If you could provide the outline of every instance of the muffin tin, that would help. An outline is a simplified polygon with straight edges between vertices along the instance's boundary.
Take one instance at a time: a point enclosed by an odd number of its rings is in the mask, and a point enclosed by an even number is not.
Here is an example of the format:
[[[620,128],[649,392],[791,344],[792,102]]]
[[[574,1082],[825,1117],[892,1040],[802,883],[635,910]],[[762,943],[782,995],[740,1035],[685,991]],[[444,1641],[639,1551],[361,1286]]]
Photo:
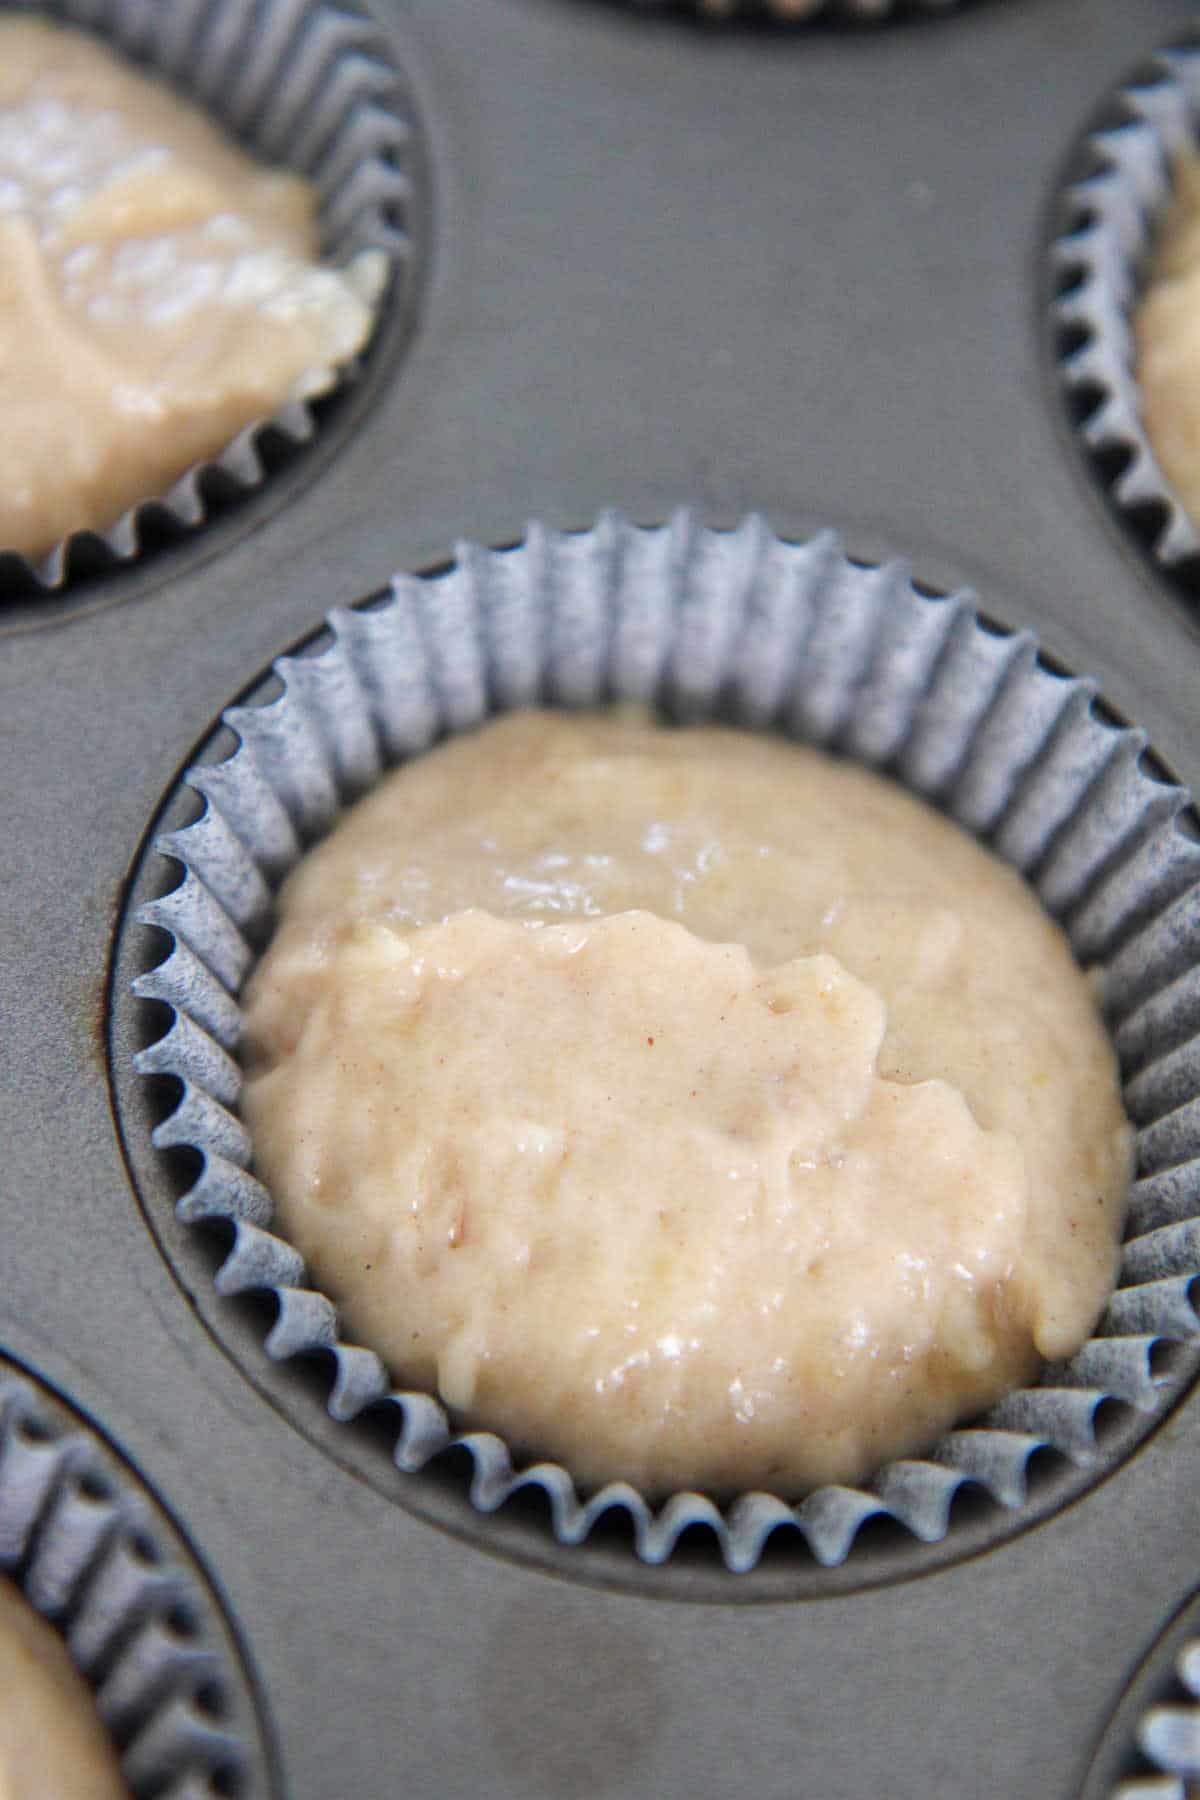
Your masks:
[[[652,525],[686,501],[703,524],[728,527],[753,510],[793,541],[830,524],[863,562],[907,555],[919,586],[973,593],[984,615],[1035,632],[1049,660],[1096,679],[1110,717],[1142,727],[1165,774],[1198,785],[1196,616],[1098,501],[1060,400],[1046,277],[1061,174],[1096,104],[1193,18],[1188,6],[1004,0],[868,30],[724,31],[581,0],[382,0],[372,8],[418,107],[429,149],[430,255],[420,328],[332,454],[154,559],[0,612],[0,712],[11,771],[4,798],[5,1229],[0,1345],[103,1425],[198,1549],[250,1658],[278,1755],[277,1791],[304,1800],[350,1795],[618,1796],[971,1791],[1044,1798],[1076,1795],[1146,1649],[1194,1588],[1200,1416],[1191,1390],[1087,1491],[1057,1493],[1027,1530],[1003,1537],[969,1493],[955,1558],[897,1559],[887,1523],[871,1523],[841,1570],[784,1553],[742,1578],[689,1533],[662,1570],[639,1566],[619,1520],[568,1564],[535,1497],[478,1525],[454,1469],[444,1482],[392,1472],[387,1441],[355,1447],[325,1412],[329,1367],[278,1368],[261,1351],[272,1316],[252,1294],[226,1301],[233,1323],[210,1328],[212,1275],[162,1251],[139,1200],[157,1102],[134,1102],[133,1057],[166,1021],[155,999],[128,1000],[127,922],[178,781],[229,706],[336,608],[377,592],[392,571],[445,567],[460,541],[515,543],[531,517],[580,530],[609,505]]]

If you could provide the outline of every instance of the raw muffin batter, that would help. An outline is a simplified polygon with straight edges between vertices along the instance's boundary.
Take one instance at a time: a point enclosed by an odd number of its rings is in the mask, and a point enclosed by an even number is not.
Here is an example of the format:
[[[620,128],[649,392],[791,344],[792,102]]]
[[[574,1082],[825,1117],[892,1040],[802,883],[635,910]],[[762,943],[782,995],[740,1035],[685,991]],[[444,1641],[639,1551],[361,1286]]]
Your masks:
[[[586,1486],[623,1476],[656,1495],[677,1487],[795,1493],[821,1481],[858,1479],[890,1457],[920,1448],[1085,1339],[1113,1280],[1130,1147],[1109,1043],[1065,941],[1017,875],[947,821],[888,781],[775,738],[717,729],[670,730],[626,719],[523,713],[451,742],[401,769],[355,808],[284,884],[278,930],[246,993],[249,1072],[243,1107],[283,1231],[399,1379],[439,1392],[461,1418],[565,1463]]]
[[[91,1693],[72,1663],[60,1636],[24,1600],[12,1584],[0,1579],[0,1800],[129,1800],[111,1741],[97,1717]]]
[[[1138,376],[1144,426],[1162,471],[1192,519],[1200,525],[1200,155],[1183,156],[1173,170],[1174,197],[1157,244],[1148,286],[1134,316]]]
[[[354,355],[366,340],[385,271],[380,253],[364,253],[345,273],[317,267],[316,192],[300,178],[256,165],[181,97],[125,66],[92,39],[41,19],[9,17],[0,20],[0,476],[0,546],[37,558],[73,529],[110,527],[133,503],[164,492],[187,468],[222,451],[243,427],[332,386],[335,366]]]

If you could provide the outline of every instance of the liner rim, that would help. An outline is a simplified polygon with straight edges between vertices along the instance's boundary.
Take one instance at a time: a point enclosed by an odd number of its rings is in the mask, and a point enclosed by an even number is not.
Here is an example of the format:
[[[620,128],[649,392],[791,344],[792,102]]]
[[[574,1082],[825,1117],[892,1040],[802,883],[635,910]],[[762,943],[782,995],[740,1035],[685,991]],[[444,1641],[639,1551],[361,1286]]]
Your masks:
[[[397,352],[399,329],[412,324],[428,257],[421,216],[424,127],[390,37],[365,0],[305,0],[301,6],[265,0],[290,28],[278,52],[281,69],[309,33],[327,25],[332,41],[346,37],[316,78],[315,92],[333,88],[337,73],[362,61],[361,91],[344,104],[333,138],[353,133],[358,112],[365,141],[373,144],[322,193],[320,262],[323,267],[344,268],[359,250],[373,249],[386,259],[383,281],[373,305],[371,330],[360,352],[345,362],[309,372],[329,385],[307,399],[294,399],[243,426],[219,453],[191,465],[161,490],[142,496],[109,526],[72,529],[39,558],[0,544],[0,606],[59,597],[156,555],[160,546],[145,544],[146,527],[165,521],[172,545],[189,541],[228,506],[213,507],[209,491],[222,484],[238,502],[272,485],[271,442],[282,440],[289,470],[303,449],[332,436],[332,450],[341,442],[336,423],[323,421],[324,412],[358,387],[367,371],[383,376]],[[210,71],[194,74],[191,60],[177,51],[171,67],[162,44],[147,41],[134,5],[121,31],[120,0],[109,18],[86,0],[33,0],[32,5],[0,0],[0,12],[42,16],[93,36],[128,65],[175,89],[213,121],[231,140],[257,158],[312,177],[285,154],[267,158],[252,140],[246,125],[227,116],[225,95]],[[237,1],[182,0],[183,21],[162,19],[161,32],[177,32],[179,47],[212,41],[222,6],[235,7]],[[368,205],[354,197],[354,184],[365,169],[378,194]],[[99,560],[80,577],[71,572],[81,550]],[[331,232],[326,214],[337,217],[339,200],[351,210],[348,220]],[[381,103],[370,82],[382,76],[391,96]],[[403,215],[402,226],[386,216],[393,211]],[[235,44],[225,59],[234,67]]]
[[[788,545],[753,516],[731,532],[702,531],[685,511],[662,527],[637,528],[608,513],[592,531],[565,534],[531,524],[522,545],[495,552],[464,544],[448,573],[393,579],[390,597],[328,615],[325,644],[276,661],[277,699],[230,707],[222,717],[239,746],[225,761],[195,765],[171,793],[190,787],[205,804],[200,819],[156,839],[149,864],[165,858],[186,871],[178,888],[136,907],[133,920],[168,934],[171,953],[132,982],[132,994],[168,1005],[173,1026],[133,1058],[138,1075],[173,1075],[184,1098],[151,1135],[155,1149],[198,1149],[205,1167],[175,1209],[185,1225],[220,1216],[233,1226],[234,1243],[213,1282],[221,1296],[271,1288],[279,1308],[264,1347],[276,1362],[318,1348],[333,1357],[328,1413],[342,1424],[387,1401],[401,1421],[392,1460],[411,1473],[454,1444],[472,1456],[471,1505],[490,1513],[528,1484],[542,1488],[560,1545],[581,1544],[609,1506],[627,1512],[642,1562],[664,1563],[689,1525],[709,1526],[731,1572],[753,1569],[778,1526],[796,1527],[818,1564],[840,1566],[869,1518],[888,1517],[925,1545],[949,1539],[956,1495],[981,1487],[999,1507],[1001,1536],[1043,1514],[1029,1495],[1030,1463],[1047,1447],[1075,1466],[1086,1486],[1112,1472],[1132,1444],[1108,1454],[1099,1419],[1116,1402],[1140,1439],[1164,1417],[1200,1361],[1200,1322],[1189,1292],[1200,1271],[1200,1119],[1192,1119],[1200,1071],[1158,1052],[1154,1009],[1200,965],[1200,847],[1178,827],[1191,798],[1180,786],[1141,769],[1145,735],[1092,710],[1095,684],[1042,667],[1032,634],[982,624],[967,597],[918,591],[902,563],[868,566],[848,561],[832,532]],[[253,955],[236,919],[255,939],[270,912],[265,880],[229,884],[220,865],[250,803],[272,814],[263,866],[272,882],[341,804],[324,794],[300,825],[286,775],[289,741],[320,734],[351,798],[379,775],[380,758],[335,724],[340,694],[364,683],[364,641],[402,620],[411,631],[411,651],[436,669],[441,716],[417,722],[420,741],[391,743],[389,764],[505,705],[482,697],[460,634],[467,616],[514,660],[493,679],[521,682],[518,589],[561,594],[565,558],[593,556],[607,589],[608,656],[614,653],[612,594],[652,564],[674,591],[663,603],[678,628],[697,568],[759,556],[844,610],[853,594],[867,618],[871,674],[886,650],[918,714],[933,704],[921,681],[953,656],[981,656],[1004,670],[968,742],[973,757],[988,734],[1000,755],[1014,716],[1041,707],[1047,735],[1003,808],[980,768],[941,769],[913,726],[906,742],[907,784],[927,798],[957,782],[951,813],[1036,879],[1051,913],[1070,914],[1073,947],[1107,943],[1104,959],[1123,1012],[1114,1034],[1125,1071],[1125,1099],[1150,1164],[1130,1199],[1139,1228],[1125,1246],[1123,1276],[1096,1333],[1075,1357],[943,1437],[927,1456],[889,1463],[863,1488],[820,1488],[793,1506],[775,1496],[745,1492],[722,1510],[705,1498],[677,1493],[655,1509],[626,1484],[612,1484],[583,1501],[565,1469],[544,1462],[517,1469],[497,1436],[457,1432],[431,1396],[396,1390],[375,1353],[340,1340],[333,1302],[308,1285],[299,1254],[269,1232],[270,1198],[248,1171],[249,1139],[226,1107],[237,1098],[235,991]],[[1111,842],[1079,827],[1070,808],[1043,842],[1029,828],[1031,770],[1054,790],[1081,779],[1099,817],[1108,817],[1121,792],[1137,796],[1133,839],[1126,819]],[[884,679],[862,681],[853,699],[872,737],[857,759],[896,770],[879,747],[879,714],[890,707]],[[649,697],[640,639],[627,633],[631,677],[603,697]],[[717,655],[710,638],[720,619],[687,613],[692,656]],[[738,645],[767,669],[788,629],[786,608],[755,648]],[[202,953],[197,919],[223,890],[220,931]],[[1137,872],[1144,857],[1160,871],[1149,916]],[[1183,1344],[1170,1371],[1158,1363],[1163,1343]],[[231,771],[239,761],[252,780],[239,798]],[[919,661],[912,633],[932,633]]]
[[[235,1628],[185,1537],[123,1455],[86,1416],[23,1363],[0,1348],[0,1571],[59,1636],[95,1699],[98,1719],[111,1738],[130,1796],[168,1795],[174,1800],[220,1800],[230,1778],[247,1800],[276,1794],[277,1784],[263,1722]],[[204,1698],[215,1685],[222,1700],[216,1711]]]
[[[1134,368],[1131,317],[1139,286],[1139,268],[1170,194],[1170,163],[1184,143],[1200,132],[1200,35],[1181,40],[1152,53],[1109,94],[1102,111],[1119,115],[1120,124],[1085,130],[1072,159],[1088,158],[1094,172],[1069,182],[1058,196],[1063,222],[1049,243],[1047,267],[1051,284],[1067,283],[1066,291],[1051,298],[1049,311],[1060,404],[1078,399],[1088,407],[1078,424],[1068,416],[1068,426],[1093,475],[1125,527],[1163,571],[1192,588],[1200,584],[1200,520],[1193,520],[1163,472],[1142,423],[1139,385]],[[1120,465],[1114,475],[1104,466],[1106,459]]]

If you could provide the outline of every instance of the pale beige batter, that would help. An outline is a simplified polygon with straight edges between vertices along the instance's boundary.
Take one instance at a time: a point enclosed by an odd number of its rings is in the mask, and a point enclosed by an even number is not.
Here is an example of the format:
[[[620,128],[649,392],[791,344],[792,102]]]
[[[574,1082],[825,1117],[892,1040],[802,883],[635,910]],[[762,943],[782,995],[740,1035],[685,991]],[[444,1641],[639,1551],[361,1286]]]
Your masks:
[[[1200,155],[1190,154],[1180,159],[1173,171],[1174,197],[1158,241],[1146,291],[1134,314],[1137,371],[1145,429],[1162,472],[1194,522],[1200,525]]]
[[[714,729],[673,731],[616,717],[519,714],[419,758],[382,783],[288,879],[275,940],[249,983],[246,1118],[285,1233],[400,1380],[438,1391],[462,1419],[567,1464],[586,1486],[624,1476],[653,1494],[684,1486],[797,1492],[825,1480],[857,1480],[889,1457],[917,1449],[1085,1339],[1112,1282],[1131,1151],[1110,1047],[1066,942],[1016,874],[894,783],[773,738]]]
[[[363,253],[344,273],[317,266],[316,190],[296,176],[256,164],[175,93],[125,65],[91,38],[40,18],[0,18],[0,515],[0,546],[38,557],[73,529],[109,527],[137,501],[164,493],[186,469],[221,452],[243,427],[332,386],[335,370],[364,345],[386,269],[378,252]]]
[[[0,1578],[0,1800],[130,1800],[120,1774],[113,1744],[97,1717],[91,1692],[73,1665],[60,1636],[28,1604],[10,1583]]]

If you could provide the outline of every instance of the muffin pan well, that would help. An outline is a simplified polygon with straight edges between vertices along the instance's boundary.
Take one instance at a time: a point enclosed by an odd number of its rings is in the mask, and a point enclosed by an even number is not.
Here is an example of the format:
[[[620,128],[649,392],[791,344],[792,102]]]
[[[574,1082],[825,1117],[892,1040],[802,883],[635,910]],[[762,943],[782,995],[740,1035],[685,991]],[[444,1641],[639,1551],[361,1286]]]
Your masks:
[[[429,211],[427,152],[410,85],[385,30],[353,0],[316,0],[304,5],[268,0],[251,7],[191,0],[158,10],[120,0],[99,8],[87,0],[53,0],[31,11],[66,24],[89,29],[100,43],[181,92],[260,160],[303,175],[318,188],[322,262],[340,268],[364,250],[378,252],[387,271],[370,340],[354,364],[336,371],[338,382],[320,399],[292,399],[278,414],[247,425],[218,457],[187,469],[164,494],[150,493],[106,530],[74,531],[36,563],[0,543],[0,604],[25,594],[73,589],[116,564],[131,562],[201,526],[212,513],[256,492],[318,436],[327,454],[360,413],[368,390],[385,376],[415,322],[428,247]]]
[[[149,1140],[179,1091],[136,1074],[133,1060],[171,1024],[163,999],[129,991],[170,946],[132,916],[180,878],[153,843],[199,816],[182,775],[236,748],[222,712],[269,706],[298,666],[321,655],[325,614],[348,618],[396,572],[436,574],[454,567],[457,544],[514,545],[535,517],[552,533],[588,530],[606,506],[646,528],[688,506],[697,532],[762,513],[768,531],[799,545],[831,525],[856,565],[909,557],[917,582],[1037,640],[1046,676],[1095,681],[1089,732],[1144,731],[1157,790],[1200,784],[1195,615],[1098,500],[1065,416],[1047,336],[1045,248],[1078,122],[1193,22],[1191,0],[1092,0],[991,0],[869,30],[699,31],[667,12],[556,0],[373,0],[368,9],[406,78],[437,183],[417,325],[329,458],[319,448],[186,543],[96,574],[76,600],[33,597],[0,613],[0,726],[6,751],[0,895],[4,1180],[0,1346],[102,1426],[187,1535],[251,1654],[282,1794],[537,1797],[818,1793],[825,1800],[966,1790],[1034,1800],[1076,1797],[1147,1649],[1194,1589],[1200,1410],[1184,1352],[1153,1348],[1149,1376],[1178,1375],[1178,1397],[1148,1414],[1107,1401],[1096,1415],[1102,1458],[1093,1473],[1036,1453],[1026,1516],[967,1486],[943,1542],[925,1546],[894,1521],[867,1519],[843,1565],[825,1568],[786,1530],[746,1575],[727,1572],[708,1532],[688,1530],[661,1567],[640,1562],[628,1516],[608,1515],[581,1546],[561,1547],[538,1489],[485,1516],[470,1507],[467,1451],[410,1476],[392,1466],[396,1421],[385,1406],[351,1426],[329,1416],[332,1351],[275,1363],[264,1351],[276,1302],[214,1291],[229,1227],[205,1243],[173,1211],[200,1168],[185,1148],[169,1169]],[[1196,1011],[1185,982],[1169,1048],[1184,1081]]]
[[[980,1497],[993,1502],[993,1537],[1041,1515],[1102,1476],[1159,1421],[1200,1359],[1200,1323],[1188,1294],[1200,1277],[1200,1146],[1192,1121],[1200,1102],[1187,1001],[1200,981],[1200,852],[1187,794],[1158,773],[1139,733],[1104,719],[1090,685],[1040,665],[1032,637],[983,626],[962,600],[918,593],[903,567],[851,565],[830,533],[787,545],[752,517],[734,532],[711,533],[683,513],[660,530],[635,529],[615,516],[570,536],[531,526],[522,545],[499,553],[463,548],[452,571],[423,582],[398,575],[387,599],[329,618],[330,643],[276,663],[277,697],[229,709],[222,724],[238,746],[220,761],[202,755],[164,811],[200,799],[200,817],[160,836],[131,894],[113,992],[117,1019],[139,999],[167,1008],[170,1026],[137,1053],[136,1069],[173,1096],[151,1139],[193,1175],[175,1204],[178,1221],[220,1241],[226,1253],[212,1276],[218,1295],[269,1295],[268,1355],[283,1363],[321,1357],[331,1378],[326,1410],[337,1421],[391,1417],[398,1481],[376,1468],[376,1485],[427,1513],[446,1504],[445,1482],[423,1489],[418,1475],[453,1445],[470,1457],[470,1502],[487,1515],[530,1488],[546,1501],[561,1574],[606,1513],[625,1513],[641,1561],[666,1565],[681,1537],[712,1535],[729,1570],[753,1571],[772,1540],[796,1536],[825,1568],[846,1563],[867,1520],[897,1525],[890,1559],[870,1558],[861,1578],[893,1577],[956,1554],[955,1501],[968,1489],[975,1501],[966,1547],[980,1547]],[[712,718],[818,743],[888,772],[1015,862],[1063,924],[1080,959],[1103,980],[1109,1021],[1124,1062],[1126,1108],[1138,1127],[1138,1171],[1118,1288],[1094,1336],[1075,1357],[920,1457],[886,1464],[866,1488],[821,1487],[796,1507],[769,1493],[745,1492],[726,1508],[682,1492],[655,1508],[625,1482],[581,1495],[565,1468],[542,1462],[525,1468],[492,1433],[459,1434],[435,1397],[396,1389],[378,1356],[340,1337],[334,1304],[310,1283],[296,1250],[272,1231],[271,1197],[252,1173],[253,1144],[237,1117],[241,983],[271,927],[271,893],[305,847],[392,762],[520,704],[588,706],[647,701],[690,723]],[[163,1169],[146,1158],[146,1105],[121,1100],[125,1142],[152,1225],[191,1287],[206,1279],[194,1245],[171,1228]],[[165,857],[181,878],[158,897],[139,900],[139,889],[162,887]],[[291,1409],[302,1429],[312,1393],[298,1385]],[[783,1591],[822,1591],[822,1580],[793,1576]],[[164,961],[145,942],[147,929],[171,946]],[[1030,1464],[1047,1465],[1030,1494]]]
[[[1149,1649],[1112,1716],[1089,1770],[1080,1800],[1190,1800],[1200,1769],[1200,1605],[1194,1593],[1176,1612]]]
[[[1172,162],[1196,142],[1200,123],[1200,39],[1158,51],[1108,99],[1098,123],[1078,146],[1060,206],[1062,229],[1051,245],[1051,275],[1057,291],[1051,307],[1062,386],[1081,448],[1103,489],[1134,537],[1192,600],[1200,593],[1200,526],[1190,518],[1161,470],[1142,423],[1135,366],[1131,316],[1151,245],[1170,198]]]
[[[266,1799],[279,1793],[265,1730],[235,1637],[196,1559],[154,1499],[90,1424],[17,1364],[0,1355],[0,1570],[19,1587],[29,1605],[61,1633],[72,1659],[93,1688],[98,1713],[112,1735],[131,1794],[138,1800],[170,1794],[180,1800],[216,1800],[228,1794]]]

